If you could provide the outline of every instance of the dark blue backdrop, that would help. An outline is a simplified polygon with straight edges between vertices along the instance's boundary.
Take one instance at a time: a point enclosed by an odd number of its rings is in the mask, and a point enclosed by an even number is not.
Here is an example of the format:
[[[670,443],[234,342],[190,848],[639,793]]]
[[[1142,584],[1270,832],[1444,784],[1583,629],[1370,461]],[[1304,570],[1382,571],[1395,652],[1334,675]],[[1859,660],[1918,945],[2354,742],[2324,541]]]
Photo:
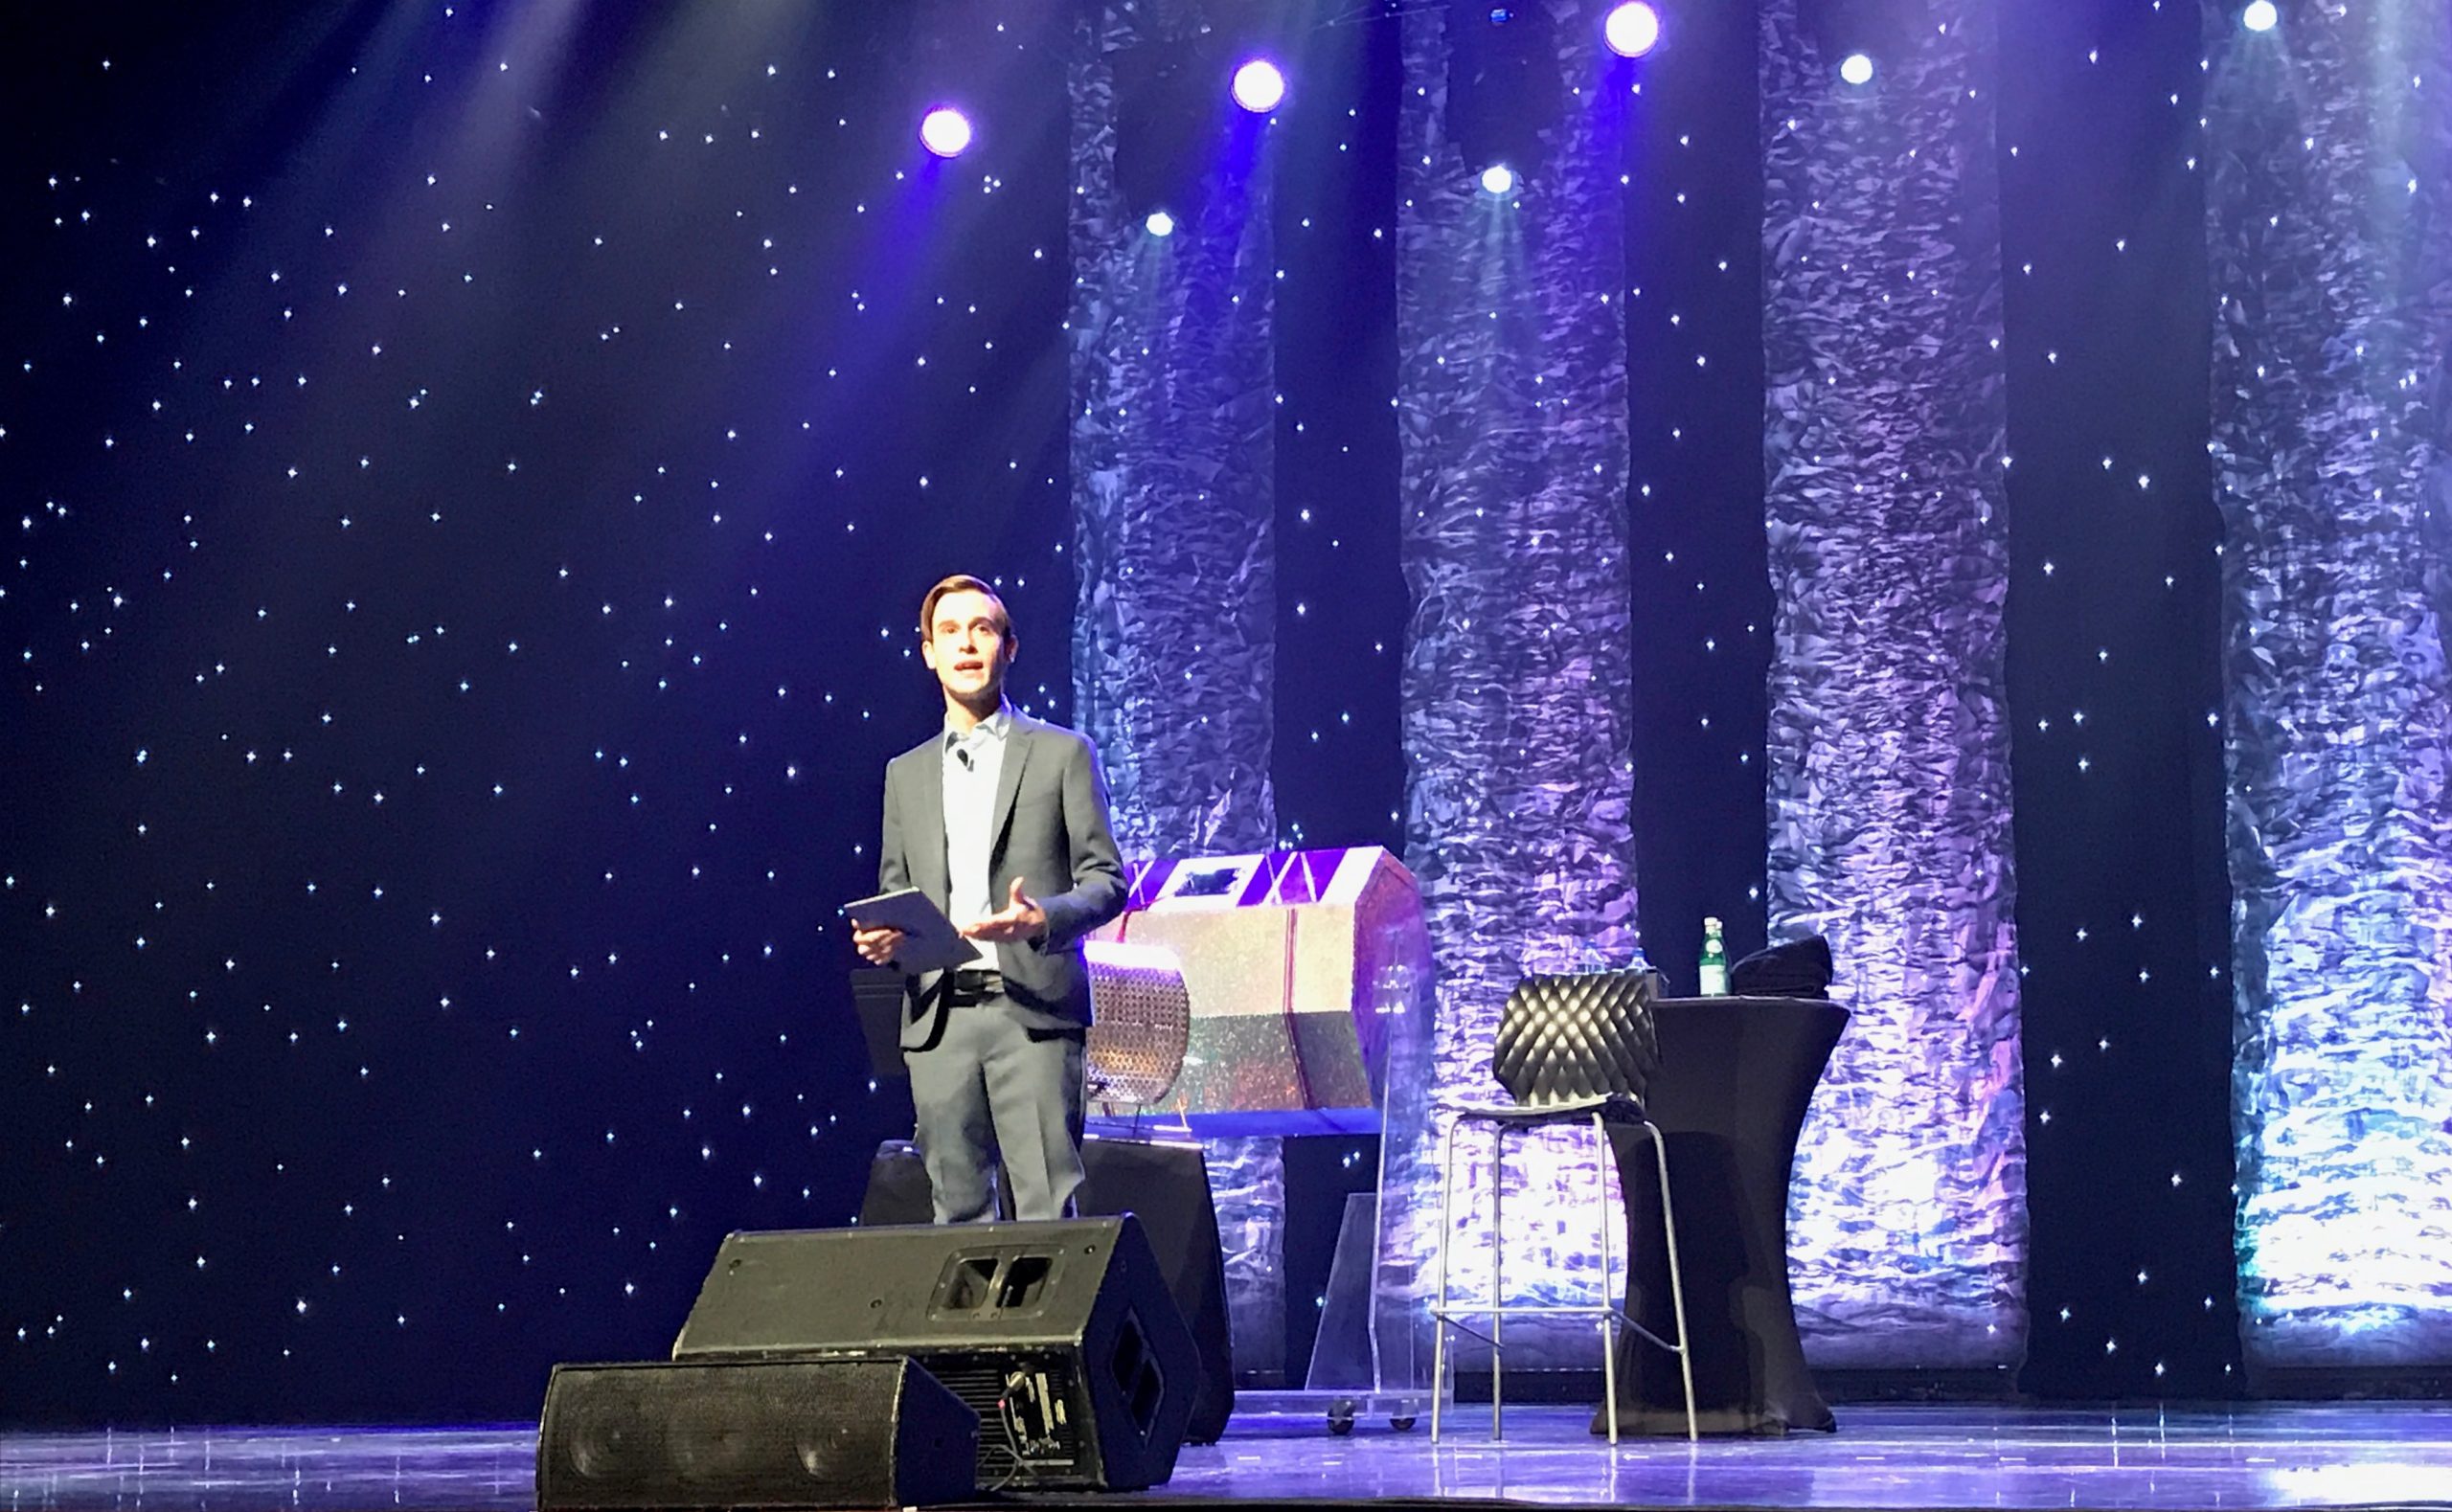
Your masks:
[[[104,8],[11,54],[8,87],[35,132],[5,200],[15,273],[0,405],[16,548],[0,605],[10,647],[5,1218],[0,1218],[0,1410],[26,1417],[515,1415],[534,1410],[549,1361],[657,1351],[727,1229],[844,1222],[867,1148],[908,1117],[868,1076],[839,997],[850,952],[821,922],[872,879],[876,771],[935,723],[933,685],[910,652],[919,591],[957,565],[996,572],[1022,625],[1021,697],[1060,711],[1065,674],[1061,119],[988,23],[926,40],[874,8],[322,7],[163,34],[157,7]],[[930,73],[983,82],[997,134],[957,168],[927,166],[909,130]]]
[[[8,26],[0,91],[17,158],[0,183],[0,471],[15,549],[0,567],[0,644],[9,662],[0,919],[0,1419],[511,1418],[532,1412],[552,1360],[660,1352],[726,1230],[843,1222],[874,1140],[907,1125],[899,1092],[872,1090],[839,992],[851,956],[824,920],[870,879],[877,767],[936,719],[906,629],[924,584],[956,567],[999,575],[1020,622],[1024,699],[1061,718],[1069,682],[1062,6],[269,6],[238,20],[107,3]],[[2226,982],[2151,1015],[2123,988],[2223,959],[2210,507],[2205,496],[2201,200],[2170,152],[2140,152],[2194,74],[2192,19],[2105,3],[2019,11],[2002,108],[2014,473],[2012,643],[2030,1086],[2035,1389],[2074,1395],[2212,1394],[2231,1387]],[[1627,158],[1636,534],[1674,549],[1636,563],[1638,846],[1646,945],[1682,974],[1709,912],[1760,942],[1767,583],[1760,515],[1760,183],[1750,7],[1683,6],[1645,80],[1655,106]],[[1396,563],[1393,26],[1315,32],[1280,152],[1279,814],[1310,844],[1396,842],[1401,779],[1394,646],[1407,617]],[[911,139],[920,105],[959,88],[988,128],[972,156],[937,168]],[[2115,794],[2075,784],[2066,715],[2083,708],[2091,752],[2161,776]],[[2160,249],[2117,270],[2076,255],[2116,234]],[[2150,513],[2112,486],[2145,470],[2166,488]],[[2088,44],[2119,38],[2122,69],[2080,69]]]

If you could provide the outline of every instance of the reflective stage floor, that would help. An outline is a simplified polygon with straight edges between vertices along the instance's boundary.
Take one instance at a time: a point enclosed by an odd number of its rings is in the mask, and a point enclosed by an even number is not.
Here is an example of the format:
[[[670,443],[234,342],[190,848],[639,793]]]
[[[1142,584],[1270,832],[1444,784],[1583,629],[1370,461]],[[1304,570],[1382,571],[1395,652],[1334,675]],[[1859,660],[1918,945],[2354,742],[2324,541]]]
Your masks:
[[[1281,1503],[1289,1501],[1420,1503],[1438,1500],[1677,1507],[1942,1508],[2452,1507],[2452,1404],[2090,1410],[1947,1406],[1842,1407],[1839,1433],[1768,1440],[1626,1441],[1615,1451],[1585,1432],[1585,1409],[1511,1407],[1505,1444],[1487,1440],[1487,1416],[1464,1408],[1441,1444],[1367,1420],[1349,1437],[1331,1436],[1318,1418],[1238,1416],[1220,1444],[1184,1451],[1171,1483],[1142,1497],[1098,1498],[1103,1506],[1124,1501]],[[485,1429],[211,1429],[0,1434],[0,1512],[37,1509],[498,1509],[514,1512],[533,1506],[533,1427]]]

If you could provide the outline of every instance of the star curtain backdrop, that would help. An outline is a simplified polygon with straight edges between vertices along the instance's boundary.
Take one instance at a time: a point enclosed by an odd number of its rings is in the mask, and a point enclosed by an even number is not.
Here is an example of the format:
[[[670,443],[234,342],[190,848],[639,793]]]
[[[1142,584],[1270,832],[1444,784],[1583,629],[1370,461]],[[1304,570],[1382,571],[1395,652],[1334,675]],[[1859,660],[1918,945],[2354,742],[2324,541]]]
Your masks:
[[[2240,1389],[2231,1248],[2229,898],[2222,860],[2218,518],[2207,458],[2209,340],[2200,126],[2203,39],[2192,7],[2108,4],[2010,7],[2002,12],[2000,134],[2011,449],[2009,687],[2018,734],[2014,761],[2023,1031],[2027,1049],[2031,1257],[2028,1390],[2038,1394],[2215,1396]]]
[[[1101,747],[1119,842],[1128,859],[1271,850],[1279,832],[1271,779],[1277,649],[1273,224],[1266,119],[1235,108],[1224,88],[1233,63],[1199,6],[1080,5],[1070,50],[1072,485],[1077,599],[1072,672],[1081,726]],[[1227,1261],[1238,1372],[1274,1379],[1284,1371],[1283,1154],[1276,1138],[1209,1140],[1205,1142]],[[1180,230],[1164,237],[1145,229],[1144,215],[1165,208]]]
[[[1828,1366],[2014,1367],[2024,1352],[2025,1164],[2004,668],[2006,412],[1993,112],[1994,5],[1946,2],[1860,39],[1838,23],[1872,8],[1768,0],[1762,6],[1767,507],[1778,618],[1769,716],[1771,933],[1828,935],[1852,1021],[1823,1080],[1800,1147],[1792,1203],[1791,1271],[1810,1358]],[[1837,59],[1877,39],[1881,71],[1869,88],[1840,82]]]
[[[832,909],[873,885],[881,763],[938,728],[940,702],[914,651],[919,592],[957,566],[1001,574],[1020,628],[1019,702],[1062,714],[1066,665],[1063,30],[1033,35],[1018,7],[416,5],[179,11],[102,4],[50,17],[8,49],[7,266],[0,455],[13,540],[0,592],[10,670],[0,867],[0,1414],[188,1422],[533,1415],[554,1359],[652,1356],[667,1346],[724,1231],[845,1223],[876,1140],[910,1128],[898,1085],[873,1094],[841,983],[852,960]],[[959,82],[988,125],[968,157],[941,165],[915,139],[920,105]]]
[[[909,1129],[898,1091],[870,1092],[837,985],[851,958],[826,916],[873,877],[877,767],[938,718],[909,631],[917,590],[950,566],[1000,571],[1022,629],[1025,705],[1069,712],[1069,163],[1060,76],[1072,17],[1025,6],[646,6],[157,8],[99,3],[0,23],[0,487],[17,547],[0,566],[11,734],[0,753],[0,1414],[92,1421],[523,1416],[556,1358],[659,1353],[725,1230],[842,1222],[877,1138]],[[2028,1389],[2075,1398],[2234,1390],[2226,736],[2293,779],[2242,790],[2258,902],[2295,942],[2241,951],[2240,1004],[2292,1101],[2244,1105],[2247,1299],[2307,1352],[2259,1356],[2275,1389],[2324,1363],[2437,1362],[2441,1100],[2420,824],[2443,548],[2437,437],[2441,188],[2440,18],[2408,6],[2339,19],[2288,6],[2277,34],[2238,38],[2227,10],[2090,0],[2002,10],[2001,114],[2012,589],[2008,603],[2034,1262]],[[1753,7],[1668,8],[1668,41],[1578,108],[1623,111],[1632,654],[1559,706],[1633,753],[1645,938],[1682,983],[1704,912],[1760,940],[1771,587],[1761,512],[1763,168]],[[1329,91],[1300,58],[1274,161],[1274,741],[1279,839],[1402,842],[1404,724],[1436,689],[1404,673],[1418,435],[1398,445],[1398,239],[1463,224],[1437,195],[1398,221],[1399,136],[1441,120],[1402,84],[1404,30],[1376,12],[1306,42],[1356,67]],[[912,137],[921,107],[951,98],[982,124],[968,155],[937,165]],[[1404,318],[1406,385],[1444,355],[1496,373],[1523,327],[1426,350]],[[2324,1204],[2319,1253],[2262,1225],[2280,1202]],[[1480,559],[1458,538],[1460,571],[1552,571],[1510,535]],[[2350,1275],[2372,1325],[2352,1333],[2322,1311],[2327,1276]],[[1521,247],[1539,246],[1546,168],[1507,211]],[[2216,512],[2207,374],[2218,370],[2226,483]],[[1454,1090],[1485,1090],[1487,1041],[1448,1056]],[[1515,968],[1476,955],[1468,1006]],[[1796,154],[1836,147],[1835,102]]]
[[[1633,582],[1635,803],[1642,941],[1646,955],[1679,992],[1693,990],[1705,916],[1722,917],[1732,960],[1764,944],[1765,824],[1764,731],[1773,604],[1763,516],[1762,192],[1755,12],[1750,5],[1674,8],[1674,37],[1627,71],[1626,307],[1630,398],[1629,515]]]
[[[2212,58],[2205,128],[2214,312],[2214,453],[2226,538],[2224,584],[2232,880],[2236,892],[2238,1260],[2249,1365],[2267,1369],[2452,1365],[2452,676],[2446,672],[2452,413],[2452,17],[2441,4],[2285,5],[2278,30],[2246,34],[2222,4],[2205,8]]]
[[[1445,1102],[1488,1100],[1492,1036],[1503,999],[1525,971],[1626,964],[1637,957],[1631,755],[1631,650],[1625,498],[1628,412],[1622,295],[1625,263],[1619,162],[1627,87],[1601,87],[1613,73],[1588,6],[1537,0],[1499,25],[1487,7],[1418,8],[1404,14],[1398,232],[1399,426],[1403,449],[1400,553],[1412,600],[1403,684],[1409,862],[1422,888],[1440,970],[1439,1084]],[[1520,1139],[1510,1163],[1509,1291],[1555,1300],[1588,1295],[1593,1239],[1571,1192],[1588,1189],[1591,1140]],[[1488,1161],[1477,1148],[1473,1179],[1457,1183],[1463,1212],[1451,1274],[1464,1295],[1487,1295]],[[1504,148],[1518,178],[1512,194],[1486,192],[1476,176]],[[1578,1323],[1554,1341],[1588,1369],[1592,1337]],[[1482,142],[1454,134],[1468,124],[1487,131]]]

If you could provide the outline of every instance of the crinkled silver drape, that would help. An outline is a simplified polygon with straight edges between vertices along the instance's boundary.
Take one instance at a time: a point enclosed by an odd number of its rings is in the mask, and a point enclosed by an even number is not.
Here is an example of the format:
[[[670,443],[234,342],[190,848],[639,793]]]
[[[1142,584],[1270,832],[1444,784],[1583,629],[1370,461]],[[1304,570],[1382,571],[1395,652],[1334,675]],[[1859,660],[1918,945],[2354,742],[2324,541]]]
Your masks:
[[[2242,1328],[2252,1367],[2452,1365],[2452,711],[2445,643],[2452,486],[2452,15],[2439,0],[2379,0],[2348,6],[2284,5],[2282,27],[2263,35],[2243,33],[2226,5],[2207,3],[2209,229],[2215,323],[2214,409],[2216,487],[2224,520],[2225,663],[2236,1003],[2234,1090]]]
[[[2027,1208],[2004,653],[2006,409],[1992,81],[1998,67],[1993,0],[1937,0],[1923,23],[1890,35],[1873,86],[1848,87],[1799,18],[1799,0],[1762,0],[1767,510],[1777,618],[1768,720],[1772,936],[1828,935],[1851,1021],[1817,1095],[1799,1154],[1790,1207],[1791,1280],[1810,1359],[1827,1366],[1965,1369],[2013,1365],[2023,1357]]]
[[[1633,853],[1625,346],[1619,296],[1625,269],[1617,135],[1623,89],[1600,90],[1605,72],[1586,8],[1550,0],[1564,108],[1544,169],[1509,200],[1484,192],[1446,132],[1449,16],[1470,12],[1428,7],[1404,16],[1398,283],[1402,566],[1413,602],[1401,685],[1409,863],[1422,886],[1439,969],[1438,1102],[1496,1098],[1488,1066],[1498,1009],[1520,972],[1536,967],[1625,962],[1637,953]],[[1587,1296],[1594,1240],[1580,1207],[1555,1199],[1588,1182],[1592,1153],[1576,1145],[1525,1145],[1512,1162],[1507,1274],[1511,1294],[1554,1295],[1570,1282]],[[1487,1292],[1487,1249],[1465,1252],[1458,1284]],[[1577,1330],[1572,1363],[1590,1366],[1590,1331]],[[1487,1222],[1487,1185],[1476,1179],[1469,1193]]]
[[[1113,55],[1132,45],[1173,41],[1199,26],[1197,5],[1082,6],[1068,69],[1071,120],[1071,209],[1074,560],[1078,590],[1073,666],[1077,717],[1101,749],[1119,842],[1128,857],[1267,851],[1277,837],[1270,772],[1275,690],[1273,244],[1267,163],[1255,153],[1214,173],[1200,217],[1164,240],[1128,218],[1116,184]],[[1279,1367],[1283,1351],[1283,1172],[1279,1140],[1252,1139],[1207,1141],[1224,1247],[1238,1365],[1263,1372]]]
[[[1078,594],[1074,644],[1075,709],[1104,755],[1119,840],[1128,856],[1267,850],[1277,836],[1269,772],[1275,696],[1273,246],[1265,160],[1213,175],[1199,221],[1161,239],[1128,219],[1116,185],[1112,54],[1145,40],[1125,7],[1085,6],[1071,65],[1073,185],[1071,200],[1074,561]]]

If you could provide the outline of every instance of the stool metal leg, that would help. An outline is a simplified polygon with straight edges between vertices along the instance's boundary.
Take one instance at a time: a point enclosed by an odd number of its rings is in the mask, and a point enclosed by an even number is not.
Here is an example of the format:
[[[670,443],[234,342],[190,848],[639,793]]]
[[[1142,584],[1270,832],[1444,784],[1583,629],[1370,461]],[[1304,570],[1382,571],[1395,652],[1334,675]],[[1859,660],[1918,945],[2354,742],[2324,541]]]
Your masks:
[[[1502,1437],[1503,1393],[1503,1212],[1506,1124],[1502,1123],[1493,1126],[1493,1200],[1491,1276],[1492,1418],[1491,1436],[1494,1441]]]
[[[1446,1390],[1445,1358],[1449,1291],[1449,1252],[1453,1231],[1453,1198],[1456,1140],[1461,1117],[1451,1119],[1443,1143],[1441,1225],[1436,1253],[1437,1302],[1433,1310],[1434,1333],[1433,1378],[1431,1384],[1431,1441],[1438,1442],[1442,1428],[1442,1403]]]
[[[1691,1339],[1688,1328],[1682,1286],[1682,1277],[1664,1138],[1658,1128],[1647,1121],[1643,1125],[1654,1146],[1661,1195],[1665,1239],[1668,1254],[1673,1311],[1677,1331],[1677,1353],[1681,1369],[1690,1442],[1699,1438],[1691,1365]]]
[[[1604,1407],[1612,1447],[1621,1441],[1621,1409],[1616,1365],[1618,1324],[1624,1321],[1636,1336],[1678,1354],[1690,1442],[1700,1438],[1679,1252],[1664,1140],[1656,1126],[1646,1120],[1635,1125],[1652,1141],[1662,1194],[1662,1217],[1676,1335],[1673,1345],[1622,1312],[1613,1289],[1615,1248],[1608,1196],[1615,1162],[1605,1116],[1595,1113],[1591,1125],[1603,1162],[1596,1180],[1596,1207],[1600,1230],[1600,1298],[1593,1306],[1535,1306],[1516,1310],[1546,1315],[1595,1315],[1603,1355]],[[1501,1119],[1473,1119],[1453,1117],[1443,1137],[1439,1242],[1436,1250],[1431,1424],[1431,1442],[1441,1441],[1449,1382],[1448,1331],[1464,1325],[1453,1322],[1451,1269],[1460,1128],[1466,1121],[1490,1121],[1492,1187],[1490,1285],[1487,1308],[1465,1308],[1466,1314],[1487,1312],[1490,1321],[1487,1335],[1464,1329],[1491,1344],[1491,1438],[1504,1439],[1504,1320],[1510,1310],[1505,1299],[1504,1183],[1509,1124]]]
[[[1619,1407],[1614,1357],[1615,1347],[1614,1316],[1616,1301],[1612,1289],[1612,1257],[1610,1214],[1607,1199],[1611,1178],[1611,1149],[1602,1117],[1596,1112],[1591,1122],[1596,1139],[1596,1186],[1600,1234],[1600,1281],[1601,1313],[1599,1321],[1603,1356],[1604,1394],[1608,1441],[1614,1448],[1620,1440]]]

